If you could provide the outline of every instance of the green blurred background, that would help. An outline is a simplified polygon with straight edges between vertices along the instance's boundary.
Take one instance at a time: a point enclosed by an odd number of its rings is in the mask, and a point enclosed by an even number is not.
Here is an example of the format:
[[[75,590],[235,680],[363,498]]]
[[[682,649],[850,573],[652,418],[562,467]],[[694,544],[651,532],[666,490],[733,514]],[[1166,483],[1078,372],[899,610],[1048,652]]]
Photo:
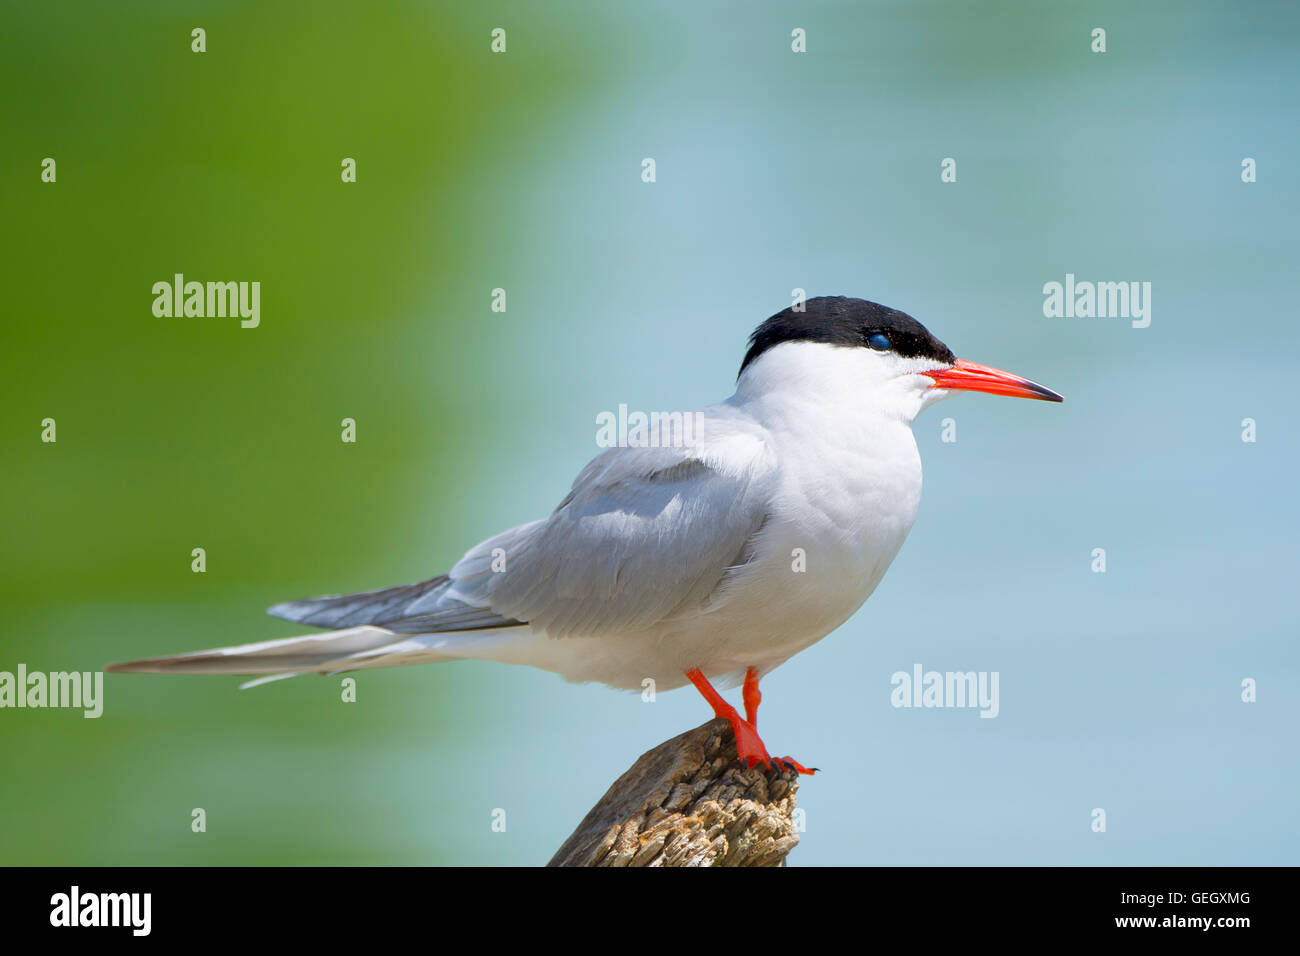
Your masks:
[[[1294,334],[1296,9],[1290,4],[364,4],[6,4],[0,41],[6,149],[0,151],[6,311],[0,342],[3,587],[0,670],[89,670],[119,660],[289,635],[261,610],[279,600],[414,581],[446,569],[478,539],[551,510],[594,447],[599,410],[692,408],[727,396],[751,327],[789,303],[792,288],[876,299],[913,313],[963,356],[1026,374],[1067,394],[1060,409],[969,397],[945,403],[917,423],[928,487],[913,539],[866,610],[766,682],[765,733],[774,748],[829,769],[801,791],[809,828],[791,863],[1296,863],[1294,610],[1296,424],[1286,375]],[[0,864],[476,864],[544,862],[610,782],[643,750],[709,716],[689,690],[655,701],[496,664],[461,663],[361,673],[357,703],[341,703],[339,678],[302,678],[239,692],[236,679],[108,676],[103,718],[56,710],[0,711]],[[1002,671],[1002,717],[892,711],[888,675],[912,666]],[[1153,324],[1043,318],[1041,285],[1065,276],[1155,283]],[[151,285],[179,272],[194,280],[260,280],[262,321],[153,317]],[[1268,689],[1251,708],[1236,697],[1247,675]],[[1242,417],[1260,419],[1260,443],[1239,442]],[[939,184],[939,159],[958,158],[958,183]],[[1087,828],[1093,806],[1112,814],[1104,837]],[[1111,553],[1107,576],[1087,570],[1096,546]],[[1240,182],[1241,157],[1259,160],[1260,182]],[[1092,27],[1108,28],[1108,53],[1089,52]],[[956,446],[937,440],[946,416],[960,423]],[[790,53],[791,28],[808,30],[808,53]],[[492,28],[507,29],[508,53],[489,52]],[[340,182],[342,158],[357,159],[358,182]],[[57,419],[57,444],[39,441],[43,418]],[[492,288],[507,289],[508,312],[489,310]],[[644,156],[658,161],[658,182],[640,182]],[[357,443],[340,442],[342,418],[357,420]],[[190,52],[192,28],[206,29],[207,53]],[[207,549],[207,573],[190,572],[194,547]],[[45,156],[57,160],[57,183],[39,181]],[[190,831],[194,807],[206,809],[207,833]]]

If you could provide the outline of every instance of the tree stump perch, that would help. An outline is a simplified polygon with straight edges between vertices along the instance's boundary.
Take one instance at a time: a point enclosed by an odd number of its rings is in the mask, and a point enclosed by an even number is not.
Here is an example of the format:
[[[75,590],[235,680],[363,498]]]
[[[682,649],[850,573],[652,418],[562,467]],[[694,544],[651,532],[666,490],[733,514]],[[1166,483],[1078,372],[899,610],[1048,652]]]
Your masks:
[[[760,767],[742,769],[737,758],[734,736],[727,720],[715,719],[647,751],[610,788],[546,865],[552,866],[783,866],[787,854],[799,843],[794,820],[798,774]]]

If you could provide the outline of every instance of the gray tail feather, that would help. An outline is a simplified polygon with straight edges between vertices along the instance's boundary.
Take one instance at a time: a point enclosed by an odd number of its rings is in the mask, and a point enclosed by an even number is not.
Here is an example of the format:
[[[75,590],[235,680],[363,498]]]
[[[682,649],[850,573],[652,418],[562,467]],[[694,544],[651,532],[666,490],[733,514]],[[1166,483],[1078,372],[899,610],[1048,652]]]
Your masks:
[[[443,596],[450,586],[448,575],[440,575],[421,582],[351,594],[285,602],[269,608],[270,615],[310,626],[329,628],[328,632],[176,655],[130,661],[106,666],[108,672],[256,675],[290,675],[309,672],[331,673],[363,665],[356,658],[400,644],[407,635],[475,631],[521,626],[523,622]],[[454,655],[437,653],[435,659],[452,659]]]
[[[327,672],[347,666],[345,662],[354,654],[383,648],[403,639],[384,628],[363,626],[344,630],[162,657],[130,661],[106,666],[104,671],[119,673],[219,674],[238,675],[286,674],[316,671]]]

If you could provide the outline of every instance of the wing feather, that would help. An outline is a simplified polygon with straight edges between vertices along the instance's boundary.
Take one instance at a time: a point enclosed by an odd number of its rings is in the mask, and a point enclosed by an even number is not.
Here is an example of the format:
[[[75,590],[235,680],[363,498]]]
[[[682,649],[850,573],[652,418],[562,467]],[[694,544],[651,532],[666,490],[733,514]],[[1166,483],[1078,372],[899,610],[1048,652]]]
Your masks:
[[[553,637],[605,634],[641,629],[679,616],[704,613],[726,602],[717,589],[750,557],[767,519],[774,476],[767,448],[756,426],[746,432],[730,421],[726,440],[696,448],[613,448],[600,455],[581,472],[571,491],[548,519],[519,527],[480,544],[452,569],[449,596],[523,622]]]
[[[382,626],[390,630],[405,633],[428,633],[475,630],[516,626],[522,622],[496,614],[489,608],[472,606],[448,597],[450,578],[445,573],[421,582],[345,595],[329,596],[280,603],[268,609],[268,614],[311,626],[340,629],[364,625]]]

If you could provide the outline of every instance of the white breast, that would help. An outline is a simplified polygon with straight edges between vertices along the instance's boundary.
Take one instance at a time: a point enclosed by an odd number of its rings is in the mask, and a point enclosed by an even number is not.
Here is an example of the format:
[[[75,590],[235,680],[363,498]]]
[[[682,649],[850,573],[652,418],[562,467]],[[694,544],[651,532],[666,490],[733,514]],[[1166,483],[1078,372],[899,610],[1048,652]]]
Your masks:
[[[894,402],[890,386],[873,380],[875,356],[856,350],[809,343],[775,348],[754,366],[730,402],[763,426],[769,448],[778,462],[779,476],[755,558],[736,581],[733,594],[724,607],[689,626],[677,626],[660,634],[656,645],[672,659],[686,661],[707,648],[706,673],[727,673],[753,666],[765,672],[830,633],[859,609],[881,580],[909,532],[919,505],[922,480],[921,462],[910,423],[922,403],[906,408],[907,392],[900,390],[903,402]]]
[[[783,405],[781,414],[766,423],[781,464],[779,491],[773,501],[760,561],[751,586],[763,618],[744,630],[763,635],[762,645],[751,649],[775,665],[834,630],[860,607],[879,583],[907,536],[919,506],[922,478],[920,458],[910,427],[900,420],[878,416],[858,417],[813,402]]]

